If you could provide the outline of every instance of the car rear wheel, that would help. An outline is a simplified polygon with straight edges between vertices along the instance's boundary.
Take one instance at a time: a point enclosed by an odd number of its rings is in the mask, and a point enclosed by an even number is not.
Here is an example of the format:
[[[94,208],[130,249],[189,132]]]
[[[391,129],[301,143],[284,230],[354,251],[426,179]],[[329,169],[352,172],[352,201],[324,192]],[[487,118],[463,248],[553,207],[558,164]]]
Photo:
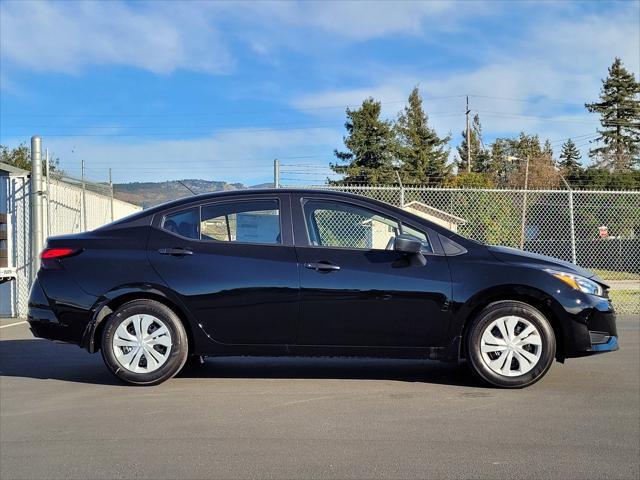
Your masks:
[[[531,305],[516,301],[499,301],[491,304],[484,309],[473,322],[468,332],[467,339],[468,362],[473,372],[484,381],[494,386],[504,388],[521,388],[531,385],[544,376],[549,369],[555,357],[556,343],[553,329],[544,315]]]
[[[106,365],[115,376],[128,383],[138,385],[153,385],[161,383],[175,375],[183,366],[187,360],[188,348],[187,335],[179,318],[170,308],[159,302],[147,299],[141,299],[126,303],[116,310],[107,321],[102,337],[101,351]]]

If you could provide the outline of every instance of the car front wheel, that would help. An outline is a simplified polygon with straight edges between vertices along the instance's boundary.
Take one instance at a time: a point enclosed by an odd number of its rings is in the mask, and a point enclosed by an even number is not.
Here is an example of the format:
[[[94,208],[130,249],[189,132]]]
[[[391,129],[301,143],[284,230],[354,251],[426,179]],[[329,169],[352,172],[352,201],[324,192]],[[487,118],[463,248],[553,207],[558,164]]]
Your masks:
[[[504,388],[521,388],[533,384],[547,373],[555,357],[556,343],[552,326],[543,314],[531,305],[516,301],[500,301],[488,305],[474,320],[467,334],[467,352],[468,362],[473,372],[484,381],[494,386]]]
[[[188,351],[188,341],[184,327],[176,314],[167,306],[159,302],[147,299],[141,299],[126,303],[116,310],[108,319],[102,336],[101,351],[106,365],[115,376],[128,383],[138,385],[156,385],[174,376],[186,363]]]

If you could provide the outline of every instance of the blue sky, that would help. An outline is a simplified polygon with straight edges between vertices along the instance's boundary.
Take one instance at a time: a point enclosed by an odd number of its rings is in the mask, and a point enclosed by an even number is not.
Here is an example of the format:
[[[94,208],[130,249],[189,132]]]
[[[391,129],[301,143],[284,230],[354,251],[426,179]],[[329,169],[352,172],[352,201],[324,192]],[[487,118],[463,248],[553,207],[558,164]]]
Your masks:
[[[369,94],[382,102],[384,116],[394,119],[414,85],[420,86],[431,123],[441,135],[452,134],[452,161],[464,124],[464,95],[470,95],[471,108],[480,114],[487,144],[499,136],[512,136],[523,130],[551,140],[558,151],[563,139],[573,137],[586,155],[598,125],[596,117],[586,112],[582,104],[597,98],[603,76],[616,55],[639,77],[640,63],[640,3],[636,1],[603,2],[510,2],[506,1],[422,2],[120,2],[36,2],[0,1],[0,143],[15,146],[37,132],[67,172],[77,175],[84,158],[90,178],[103,181],[112,166],[115,182],[197,178],[257,183],[271,180],[273,158],[282,159],[285,183],[316,183],[325,180],[334,147],[341,149],[345,106],[357,106]]]

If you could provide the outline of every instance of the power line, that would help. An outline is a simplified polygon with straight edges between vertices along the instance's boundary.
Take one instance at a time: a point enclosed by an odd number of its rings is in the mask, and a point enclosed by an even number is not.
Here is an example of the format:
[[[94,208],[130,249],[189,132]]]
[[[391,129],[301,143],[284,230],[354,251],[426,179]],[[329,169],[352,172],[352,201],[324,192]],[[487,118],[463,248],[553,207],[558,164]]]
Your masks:
[[[212,112],[194,112],[160,113],[156,114],[136,113],[98,114],[53,114],[49,113],[41,114],[16,114],[10,116],[19,117],[42,117],[65,118],[105,118],[122,117],[133,118],[150,117],[148,118],[211,116],[252,115],[263,113],[291,112],[292,111],[310,111],[359,107],[362,103],[349,104],[308,107],[296,107],[295,105],[288,109],[253,110],[249,111],[236,110]],[[464,97],[464,95],[446,95],[448,96],[426,97],[422,97],[424,101],[438,100]],[[381,105],[386,105],[407,103],[407,99],[396,100],[380,102]]]
[[[480,98],[500,100],[517,102],[528,103],[550,103],[563,105],[578,106],[584,108],[584,104],[580,103],[566,102],[542,98],[538,99],[534,99],[505,97],[484,95],[479,95],[471,94],[468,96],[475,98]]]
[[[593,133],[578,135],[568,137],[560,139],[553,140],[549,140],[551,144],[562,143],[568,140],[577,140],[582,138],[595,136],[600,135],[596,132],[593,132]]]
[[[542,120],[549,121],[569,123],[593,125],[593,124],[597,123],[597,120],[586,122],[588,121],[580,121],[567,119],[560,116],[539,116],[531,115],[519,114],[504,112],[483,111],[479,110],[473,110],[484,116],[489,116],[511,118],[529,118]]]
[[[43,113],[31,114],[20,113],[11,115],[11,117],[32,118],[103,118],[154,118],[177,117],[205,117],[243,115],[254,115],[262,113],[275,113],[297,111],[310,111],[351,108],[360,106],[360,103],[350,104],[332,105],[308,107],[294,105],[289,109],[242,110],[213,111],[203,112],[148,113],[124,113],[80,114]],[[469,97],[527,103],[547,103],[582,107],[585,105],[581,103],[559,101],[546,98],[520,98],[473,94],[468,94]],[[467,94],[456,94],[441,96],[428,96],[422,97],[424,101],[428,101],[458,98],[464,98]],[[387,105],[407,103],[407,99],[379,102],[383,105]]]

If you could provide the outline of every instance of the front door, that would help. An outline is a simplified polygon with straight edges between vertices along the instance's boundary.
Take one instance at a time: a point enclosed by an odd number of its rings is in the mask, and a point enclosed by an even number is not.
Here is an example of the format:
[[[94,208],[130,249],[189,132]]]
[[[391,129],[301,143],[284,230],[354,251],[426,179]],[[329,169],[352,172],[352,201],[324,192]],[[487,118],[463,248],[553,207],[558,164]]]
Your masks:
[[[157,229],[152,229],[148,250],[151,263],[170,288],[176,292],[210,338],[217,342],[227,344],[263,344],[280,345],[292,343],[295,339],[299,308],[299,283],[296,256],[289,231],[289,199],[286,194],[217,201],[167,213],[162,219]]]
[[[370,208],[364,203],[350,203],[317,196],[300,197],[294,201],[294,222],[305,225],[304,229],[296,229],[296,249],[298,254],[301,282],[301,317],[297,344],[302,345],[373,347],[420,347],[441,346],[448,326],[449,315],[447,308],[452,287],[446,257],[434,253],[427,233],[405,225],[391,215]],[[393,239],[401,232],[421,237],[426,264],[422,264],[402,253],[393,250]]]

